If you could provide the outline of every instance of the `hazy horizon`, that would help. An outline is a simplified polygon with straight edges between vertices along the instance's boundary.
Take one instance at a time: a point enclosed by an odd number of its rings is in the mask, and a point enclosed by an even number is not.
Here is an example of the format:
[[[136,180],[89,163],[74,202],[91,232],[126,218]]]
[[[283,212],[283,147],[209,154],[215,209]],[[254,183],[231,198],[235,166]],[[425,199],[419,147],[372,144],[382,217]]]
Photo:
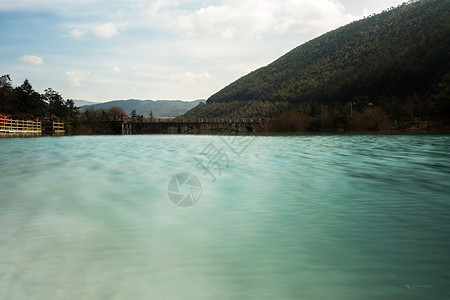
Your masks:
[[[85,102],[88,104],[84,104],[82,105],[99,104],[111,102],[120,101],[128,101],[132,100],[143,101],[155,101],[153,102],[160,101],[173,101],[192,102],[204,100],[205,101],[208,99],[198,99],[190,100],[170,99],[116,99],[101,101],[103,102],[90,101],[82,99],[71,99],[75,101],[75,103],[80,102]]]

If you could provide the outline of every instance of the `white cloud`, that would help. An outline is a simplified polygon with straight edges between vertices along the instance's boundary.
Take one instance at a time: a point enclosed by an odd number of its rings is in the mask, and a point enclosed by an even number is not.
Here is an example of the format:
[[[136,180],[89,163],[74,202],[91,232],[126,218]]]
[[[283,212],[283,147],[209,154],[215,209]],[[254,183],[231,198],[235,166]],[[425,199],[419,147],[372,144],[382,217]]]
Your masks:
[[[116,24],[115,24],[111,22],[109,23],[105,23],[98,26],[93,29],[93,33],[97,36],[105,38],[110,38],[119,34],[118,30]]]
[[[71,36],[76,38],[80,38],[86,35],[87,32],[83,30],[77,28],[72,30],[71,29],[70,34]]]
[[[72,87],[81,87],[81,81],[86,81],[88,78],[90,74],[90,72],[89,71],[73,70],[75,71],[68,71],[66,72],[67,78],[67,83]]]
[[[302,34],[312,32],[321,33],[357,19],[357,17],[347,13],[344,7],[334,0],[280,0],[276,1],[266,0],[224,0],[218,5],[211,5],[192,11],[172,11],[172,17],[165,17],[166,25],[174,30],[180,30],[190,36],[233,38],[240,36],[261,38],[261,36],[268,34]]]
[[[148,6],[142,10],[144,15],[145,15],[151,19],[156,20],[160,20],[161,16],[165,14],[170,11],[170,9],[176,8],[179,4],[175,1],[171,0],[157,0],[155,1],[154,1]],[[134,6],[135,9],[142,9],[142,4],[139,4]]]
[[[34,65],[43,65],[45,64],[44,60],[40,57],[36,56],[25,55],[23,56],[18,58],[18,60]]]
[[[203,73],[198,73],[188,72],[184,72],[186,73],[177,74],[173,74],[169,77],[173,80],[176,81],[181,81],[187,83],[192,83],[203,80],[208,80],[212,77],[207,72]]]
[[[40,14],[24,14],[21,20],[34,35],[50,28],[59,29],[61,25],[66,34],[63,38],[57,32],[37,40],[24,40],[14,46],[16,53],[26,54],[23,48],[24,42],[29,49],[42,49],[34,53],[60,61],[65,64],[53,65],[46,61],[46,74],[66,74],[67,82],[48,76],[40,81],[49,81],[41,89],[51,86],[70,98],[84,98],[97,101],[121,97],[125,98],[190,99],[207,97],[250,71],[266,65],[300,44],[325,32],[354,20],[367,7],[365,14],[373,13],[375,9],[388,7],[401,0],[358,1],[354,0],[125,0],[121,1],[89,0],[68,1],[64,0],[20,0],[6,1],[0,0],[0,11],[7,15],[13,11],[44,11],[54,16],[42,22]],[[107,47],[104,39],[118,36],[125,47]],[[59,52],[45,55],[43,45],[51,45],[55,42],[59,44]],[[17,38],[7,40],[16,34],[13,28],[5,27],[5,43],[14,43]],[[0,57],[0,64],[6,64],[6,58]],[[67,39],[79,39],[75,44]],[[24,56],[20,61],[32,61]],[[84,85],[82,89],[70,88]],[[33,60],[35,64],[39,64],[38,60]],[[20,74],[13,77],[24,77]],[[126,72],[128,76],[120,76]]]

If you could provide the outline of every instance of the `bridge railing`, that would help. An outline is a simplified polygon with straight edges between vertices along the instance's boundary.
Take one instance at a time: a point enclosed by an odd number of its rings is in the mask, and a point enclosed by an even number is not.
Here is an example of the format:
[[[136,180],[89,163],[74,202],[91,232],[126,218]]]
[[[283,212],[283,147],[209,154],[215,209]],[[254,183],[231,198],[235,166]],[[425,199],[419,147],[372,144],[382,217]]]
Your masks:
[[[269,118],[153,118],[151,119],[145,119],[136,122],[145,123],[264,123],[268,122]],[[135,122],[137,121],[129,120],[129,122]]]
[[[25,132],[34,132],[38,133],[43,131],[42,130],[41,122],[29,121],[22,120],[8,119],[0,119],[0,131]]]
[[[64,124],[63,122],[52,122],[52,129],[54,133],[65,133]]]

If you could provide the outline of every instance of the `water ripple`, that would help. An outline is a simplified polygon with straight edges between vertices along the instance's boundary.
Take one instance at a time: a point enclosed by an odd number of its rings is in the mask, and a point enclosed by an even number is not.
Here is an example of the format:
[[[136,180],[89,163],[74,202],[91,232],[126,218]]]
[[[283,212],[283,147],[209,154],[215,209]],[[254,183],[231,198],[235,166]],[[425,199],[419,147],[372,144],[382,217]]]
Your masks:
[[[450,137],[421,135],[346,135],[290,136],[243,137],[240,141],[250,143],[238,156],[219,136],[156,136],[73,137],[0,140],[0,298],[11,299],[248,299],[395,299],[443,299],[449,296],[447,286],[450,275],[450,200]],[[177,208],[167,197],[168,184],[174,175],[187,172],[196,175],[202,183],[202,196],[197,204],[189,208]],[[213,153],[222,155],[206,172],[197,159],[209,160]]]

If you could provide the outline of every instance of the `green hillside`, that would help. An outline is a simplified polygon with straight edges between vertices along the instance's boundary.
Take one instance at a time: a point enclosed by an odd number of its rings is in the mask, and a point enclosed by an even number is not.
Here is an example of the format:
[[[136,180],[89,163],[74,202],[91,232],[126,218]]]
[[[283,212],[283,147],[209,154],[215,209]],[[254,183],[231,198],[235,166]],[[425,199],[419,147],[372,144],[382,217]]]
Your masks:
[[[343,118],[375,108],[392,123],[400,124],[409,121],[413,123],[431,117],[448,120],[450,113],[450,0],[424,0],[405,3],[400,6],[352,23],[325,34],[294,49],[274,62],[239,79],[210,97],[207,101],[207,105],[200,105],[187,113],[186,116],[210,117],[227,116],[252,116],[259,113],[269,117],[287,110],[294,110],[298,113],[314,118],[327,113],[326,127],[347,127]]]

